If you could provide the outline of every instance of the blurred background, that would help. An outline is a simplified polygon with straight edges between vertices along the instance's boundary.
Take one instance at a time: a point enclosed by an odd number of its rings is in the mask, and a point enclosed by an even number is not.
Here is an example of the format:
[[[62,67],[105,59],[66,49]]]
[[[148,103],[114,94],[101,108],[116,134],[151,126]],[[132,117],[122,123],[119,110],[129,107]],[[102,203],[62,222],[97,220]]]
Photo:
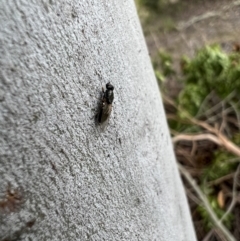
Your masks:
[[[210,241],[235,240],[240,240],[240,131],[240,5],[240,1],[224,0],[135,0],[155,73],[163,99],[176,156],[185,187],[198,240]]]

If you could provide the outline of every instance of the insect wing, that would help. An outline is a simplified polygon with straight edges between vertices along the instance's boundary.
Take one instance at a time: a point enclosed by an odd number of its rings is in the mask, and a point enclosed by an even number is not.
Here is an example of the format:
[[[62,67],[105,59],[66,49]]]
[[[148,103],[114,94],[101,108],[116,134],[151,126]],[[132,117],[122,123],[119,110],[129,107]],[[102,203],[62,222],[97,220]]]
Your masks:
[[[101,103],[100,103],[98,112],[96,116],[97,123],[99,124],[102,130],[104,130],[107,125],[108,124],[110,115],[112,111],[112,105],[114,98],[114,92],[113,94],[114,87],[109,83],[106,84],[106,88],[105,92],[103,87],[102,90],[102,98]]]
[[[99,118],[98,120],[100,124],[102,130],[103,128],[103,131],[106,127],[109,121],[110,115],[112,110],[112,106],[111,104],[107,104],[105,101],[102,106],[101,110],[99,114]]]

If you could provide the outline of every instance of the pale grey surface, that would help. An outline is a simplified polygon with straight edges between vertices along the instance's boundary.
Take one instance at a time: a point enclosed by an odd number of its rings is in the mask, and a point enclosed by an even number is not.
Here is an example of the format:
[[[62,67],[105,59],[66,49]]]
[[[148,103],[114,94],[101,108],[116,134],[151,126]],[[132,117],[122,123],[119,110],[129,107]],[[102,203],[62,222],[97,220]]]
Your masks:
[[[21,187],[24,192],[24,203],[19,210],[8,214],[0,212],[0,241],[4,237],[20,240],[129,240],[195,241],[195,237],[183,188],[177,170],[160,96],[145,44],[133,1],[108,1],[34,0],[10,1],[5,0],[0,2],[0,21],[1,25],[0,46],[1,51],[0,90],[0,193],[2,198],[9,182],[13,188]],[[95,126],[93,118],[101,89],[109,80],[116,87],[114,109],[106,131],[102,132]],[[25,223],[36,218],[35,224],[30,228],[24,228]]]

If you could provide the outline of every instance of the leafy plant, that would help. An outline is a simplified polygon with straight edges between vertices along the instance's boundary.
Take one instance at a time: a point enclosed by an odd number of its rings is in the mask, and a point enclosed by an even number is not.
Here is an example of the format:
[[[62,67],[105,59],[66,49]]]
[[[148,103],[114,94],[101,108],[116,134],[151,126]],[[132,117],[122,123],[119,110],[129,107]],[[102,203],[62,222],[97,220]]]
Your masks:
[[[223,121],[228,125],[226,129],[221,132],[229,138],[229,141],[239,145],[240,143],[239,127],[240,113],[240,103],[239,99],[240,93],[240,54],[236,52],[231,54],[226,53],[217,45],[207,46],[197,52],[196,56],[191,59],[184,57],[181,62],[182,74],[178,79],[173,67],[173,61],[171,57],[168,53],[161,51],[158,54],[158,60],[154,62],[155,72],[161,85],[163,80],[173,78],[183,82],[183,88],[176,100],[174,118],[168,120],[169,127],[177,133],[204,134],[202,126],[197,125],[191,121],[196,116],[213,128],[217,124],[219,127]],[[200,163],[199,159],[210,156],[199,173],[198,180],[202,190],[206,196],[211,207],[219,219],[227,212],[219,206],[218,197],[220,186],[209,186],[208,183],[235,171],[238,163],[229,161],[235,157],[224,149],[211,147],[211,145],[206,145],[205,149],[199,149],[193,158],[191,150],[191,158],[195,168]],[[200,215],[206,230],[213,228],[214,224],[206,208],[202,205],[198,205],[197,210]],[[230,229],[232,224],[233,214],[228,214],[225,218],[223,222],[226,227]],[[188,153],[188,148],[191,144],[190,142],[187,147],[183,145],[179,147],[180,153],[184,147],[185,153]],[[226,118],[233,119],[236,124],[226,123]],[[215,108],[213,112],[200,111],[204,105],[204,110],[209,110],[214,107]],[[227,109],[229,111],[224,114],[222,113]],[[168,92],[162,87],[162,91]],[[192,151],[194,149],[193,144],[191,148]],[[210,101],[206,101],[208,96]],[[224,108],[221,106],[224,102]],[[212,153],[208,156],[207,153]]]
[[[169,2],[166,0],[136,0],[137,4],[141,6],[142,7],[144,7],[154,12],[158,12],[159,8],[167,4]]]
[[[208,212],[206,210],[204,206],[199,205],[197,209],[198,213],[201,215],[204,225],[204,226],[207,231],[214,227],[214,224],[213,224]],[[220,219],[225,213],[225,211],[220,208],[217,201],[216,197],[212,196],[208,196],[208,200],[211,206],[215,213],[218,217]],[[225,218],[223,222],[225,226],[229,229],[230,229],[232,225],[233,216],[230,212]]]
[[[160,84],[164,82],[166,78],[175,75],[175,72],[173,68],[173,61],[171,55],[166,52],[162,50],[159,50],[155,59],[155,61],[153,61],[153,65],[155,70],[155,74]]]
[[[202,179],[204,184],[207,181],[211,181],[215,180],[232,172],[235,171],[238,163],[230,162],[229,160],[233,159],[235,157],[231,154],[227,153],[228,152],[221,150],[219,150],[214,152],[214,157],[211,163],[204,171],[202,175]]]
[[[186,58],[183,61],[183,81],[185,86],[180,95],[178,99],[179,104],[184,108],[188,110],[191,115],[195,115],[203,101],[210,92],[214,91],[219,98],[223,99],[227,96],[234,91],[240,94],[240,55],[237,53],[228,54],[222,51],[218,45],[211,46],[207,46],[199,51],[198,52],[195,58],[191,60]]]

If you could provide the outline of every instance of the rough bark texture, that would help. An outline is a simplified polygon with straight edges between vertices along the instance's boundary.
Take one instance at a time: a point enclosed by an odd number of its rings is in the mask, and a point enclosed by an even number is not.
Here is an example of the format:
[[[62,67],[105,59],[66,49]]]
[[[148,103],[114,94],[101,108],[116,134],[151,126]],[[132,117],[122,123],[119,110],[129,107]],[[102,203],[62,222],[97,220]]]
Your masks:
[[[131,240],[194,241],[195,237],[184,192],[177,169],[161,100],[137,16],[133,1],[116,1],[31,0],[13,1],[5,0],[0,3],[1,40],[0,101],[0,157],[0,240]],[[101,89],[109,80],[115,87],[115,96],[113,111],[106,131],[102,132],[94,123],[94,117]]]

